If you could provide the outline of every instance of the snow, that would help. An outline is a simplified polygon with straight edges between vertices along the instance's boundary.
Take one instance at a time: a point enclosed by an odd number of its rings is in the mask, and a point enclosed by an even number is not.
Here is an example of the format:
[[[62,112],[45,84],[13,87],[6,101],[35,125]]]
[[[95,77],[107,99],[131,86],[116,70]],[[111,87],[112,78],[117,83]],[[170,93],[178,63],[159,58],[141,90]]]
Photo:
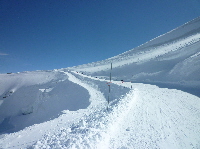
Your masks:
[[[183,149],[200,149],[200,96],[199,92],[200,86],[200,17],[185,24],[136,48],[119,55],[106,60],[69,68],[50,70],[52,71],[43,71],[25,72],[14,74],[0,74],[0,148],[7,148],[11,149],[22,148],[33,148],[37,149],[46,148],[76,148],[80,149],[91,148],[105,149],[110,148],[135,148],[139,149],[148,148],[155,148],[166,149],[170,148]],[[109,70],[112,62],[113,69]]]

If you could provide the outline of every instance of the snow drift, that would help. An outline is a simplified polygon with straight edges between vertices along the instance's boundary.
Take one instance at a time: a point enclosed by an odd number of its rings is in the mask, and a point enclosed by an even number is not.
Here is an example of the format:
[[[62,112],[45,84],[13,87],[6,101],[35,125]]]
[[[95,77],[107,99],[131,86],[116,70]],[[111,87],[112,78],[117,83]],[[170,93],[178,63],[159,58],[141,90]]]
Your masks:
[[[106,77],[110,70],[110,62],[113,66],[112,74],[114,80],[122,80],[138,82],[148,82],[146,83],[158,82],[173,83],[180,84],[180,83],[191,86],[197,85],[199,88],[200,76],[199,77],[200,72],[200,18],[197,18],[173,30],[150,41],[138,47],[117,56],[101,61],[83,65],[77,66],[72,69],[83,72],[93,76],[104,76]]]

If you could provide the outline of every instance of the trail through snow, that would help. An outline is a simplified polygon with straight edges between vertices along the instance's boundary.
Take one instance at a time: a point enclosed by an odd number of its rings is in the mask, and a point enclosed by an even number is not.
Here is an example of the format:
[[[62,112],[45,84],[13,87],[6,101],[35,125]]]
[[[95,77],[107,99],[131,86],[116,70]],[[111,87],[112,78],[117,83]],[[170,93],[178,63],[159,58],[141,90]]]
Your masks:
[[[88,91],[90,104],[86,109],[81,109],[74,111],[64,110],[59,117],[43,123],[30,126],[20,131],[2,136],[0,140],[0,148],[7,148],[12,149],[19,148],[32,148],[37,149],[45,148],[87,149],[85,148],[92,149],[133,148],[141,149],[148,148],[158,148],[165,149],[172,148],[181,149],[185,148],[190,149],[200,149],[200,105],[199,98],[190,94],[174,89],[160,88],[154,85],[150,85],[138,83],[115,81],[109,81],[70,71],[60,71],[60,73],[65,74],[68,80],[84,88]],[[110,85],[111,93],[108,93],[108,85]],[[108,106],[107,100],[109,94],[110,102]],[[5,142],[10,142],[7,144],[3,143]],[[78,90],[76,91],[78,95]]]
[[[86,88],[90,94],[91,108],[88,108],[89,114],[84,115],[79,122],[73,124],[67,128],[62,128],[54,134],[47,135],[35,143],[32,147],[35,148],[77,148],[82,149],[89,148],[93,149],[96,148],[100,149],[113,148],[135,148],[139,149],[148,148],[191,148],[200,148],[200,125],[199,121],[200,119],[199,98],[193,96],[193,98],[188,94],[177,90],[161,89],[156,86],[140,84],[133,84],[126,82],[112,81],[112,83],[121,86],[132,88],[126,95],[119,98],[117,102],[109,107],[108,112],[106,109],[106,98],[97,90],[91,85],[84,83],[74,76],[77,74],[72,75],[70,72],[64,72],[69,76],[69,80]],[[79,77],[89,78],[94,80],[105,81],[80,74]],[[98,103],[98,100],[103,101]]]
[[[200,80],[199,76],[200,64],[199,58],[200,54],[200,17],[189,22],[138,47],[113,57],[101,61],[68,68],[57,69],[50,71],[44,71],[26,72],[14,74],[0,74],[0,149],[14,149],[18,148],[43,149],[129,149],[200,149],[200,100],[199,96]],[[166,88],[160,88],[155,85],[159,85]],[[112,80],[109,80],[112,72]]]

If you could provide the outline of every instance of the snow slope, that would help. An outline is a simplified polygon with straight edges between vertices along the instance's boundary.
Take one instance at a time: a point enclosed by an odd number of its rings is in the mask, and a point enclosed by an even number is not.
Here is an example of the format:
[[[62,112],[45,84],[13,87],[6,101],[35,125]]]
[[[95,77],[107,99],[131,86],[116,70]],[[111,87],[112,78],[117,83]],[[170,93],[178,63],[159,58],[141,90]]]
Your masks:
[[[138,47],[117,56],[101,61],[83,65],[76,66],[72,69],[83,72],[89,75],[96,76],[108,76],[110,69],[111,62],[113,67],[112,74],[112,78],[116,80],[123,80],[127,81],[140,82],[157,85],[161,82],[167,84],[164,86],[170,88],[170,86],[175,84],[176,88],[181,85],[183,87],[194,87],[200,89],[200,30],[200,17],[199,17],[173,30],[150,41]],[[197,91],[195,92],[191,92],[199,96],[200,95]],[[187,92],[190,92],[189,88]]]
[[[187,23],[132,50],[106,60],[74,67],[49,71],[24,72],[15,74],[0,74],[0,148],[6,149],[27,148],[33,148],[37,149],[46,148],[73,148],[84,149],[89,148],[93,149],[122,148],[135,148],[140,149],[149,148],[172,149],[170,148],[183,149],[200,149],[200,100],[199,95],[200,83],[200,78],[199,74],[200,68],[200,17]],[[110,72],[112,77],[110,82]],[[110,69],[112,62],[112,71]]]

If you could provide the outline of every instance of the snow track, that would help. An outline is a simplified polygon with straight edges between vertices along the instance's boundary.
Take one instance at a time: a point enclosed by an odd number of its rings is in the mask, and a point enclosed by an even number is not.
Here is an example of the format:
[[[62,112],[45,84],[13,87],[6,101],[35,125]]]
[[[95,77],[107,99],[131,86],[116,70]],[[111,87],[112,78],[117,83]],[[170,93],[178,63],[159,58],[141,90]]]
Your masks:
[[[148,148],[162,148],[160,149],[175,148],[180,149],[185,148],[198,149],[200,146],[200,125],[199,121],[200,119],[199,98],[177,90],[161,89],[156,86],[140,84],[132,84],[133,89],[120,98],[116,104],[110,105],[108,111],[106,109],[105,98],[103,94],[90,85],[82,82],[69,72],[64,72],[69,76],[69,80],[86,88],[91,96],[90,99],[92,106],[92,102],[100,100],[103,104],[88,107],[89,112],[82,117],[79,122],[73,124],[67,128],[62,128],[53,135],[47,136],[40,140],[32,147],[35,148],[74,148],[83,149],[87,148],[91,149],[124,148],[135,148],[139,149]],[[113,84],[117,84],[120,86],[130,87],[130,83],[121,83],[117,81],[113,81]],[[89,78],[91,79],[98,80],[98,79],[81,75],[81,77]]]
[[[81,81],[75,77],[75,76],[68,72],[63,72],[68,75],[70,81],[72,81],[72,82],[77,84],[85,88],[89,93],[90,97],[89,101],[91,102],[90,107],[96,106],[92,104],[94,104],[97,103],[93,101],[97,101],[98,105],[100,104],[101,106],[100,102],[102,102],[103,106],[105,106],[105,102],[106,100],[102,93],[89,85]]]
[[[61,74],[65,74],[67,76],[68,80],[78,85],[78,88],[82,87],[88,91],[90,104],[86,109],[81,109],[74,111],[64,110],[59,117],[46,122],[28,127],[21,131],[3,136],[0,140],[0,148],[6,148],[13,149],[18,147],[40,149],[45,148],[50,149],[54,148],[59,149],[102,149],[125,148],[149,149],[153,148],[164,149],[172,148],[181,149],[200,149],[200,99],[197,97],[187,93],[174,89],[160,88],[154,85],[150,85],[138,83],[115,81],[109,82],[103,79],[100,79],[78,73],[67,71],[69,72],[60,71]],[[110,101],[109,107],[107,103],[108,85],[111,85]],[[79,94],[79,90],[70,90]],[[83,100],[81,96],[76,96]],[[9,142],[9,144],[4,144],[4,142]]]
[[[177,94],[177,91],[169,90],[164,90],[160,93],[159,88],[152,88],[152,90],[143,90],[139,89],[137,93],[137,101],[131,108],[127,114],[123,118],[123,122],[118,128],[118,133],[116,133],[114,138],[110,142],[110,148],[123,148],[121,147],[130,148],[177,148],[195,148],[199,148],[199,144],[200,126],[199,121],[200,117],[200,112],[199,107],[195,105],[189,104],[187,94]],[[166,94],[170,95],[165,98]],[[183,99],[181,100],[175,100],[177,99]],[[197,99],[196,102],[199,103]],[[189,109],[193,109],[192,111]]]
[[[84,116],[78,123],[74,123],[71,127],[67,129],[63,128],[58,131],[60,133],[54,134],[56,135],[45,136],[45,138],[37,142],[33,147],[36,148],[41,148],[48,139],[48,146],[46,143],[45,148],[84,148],[82,149],[89,148],[109,148],[110,139],[115,136],[115,130],[117,130],[119,126],[123,121],[123,118],[130,110],[137,98],[132,99],[133,95],[135,91],[131,90],[126,96],[121,99],[118,104],[111,107],[110,106],[108,111],[105,103],[106,99],[102,95],[102,93],[93,88],[87,84],[82,82],[70,73],[64,72],[69,76],[69,80],[82,86],[86,88],[91,96],[91,106],[95,99],[101,100],[105,102],[100,106],[95,105],[95,109],[93,106],[88,107],[88,110],[92,110],[89,114]],[[124,112],[120,111],[124,110]]]

